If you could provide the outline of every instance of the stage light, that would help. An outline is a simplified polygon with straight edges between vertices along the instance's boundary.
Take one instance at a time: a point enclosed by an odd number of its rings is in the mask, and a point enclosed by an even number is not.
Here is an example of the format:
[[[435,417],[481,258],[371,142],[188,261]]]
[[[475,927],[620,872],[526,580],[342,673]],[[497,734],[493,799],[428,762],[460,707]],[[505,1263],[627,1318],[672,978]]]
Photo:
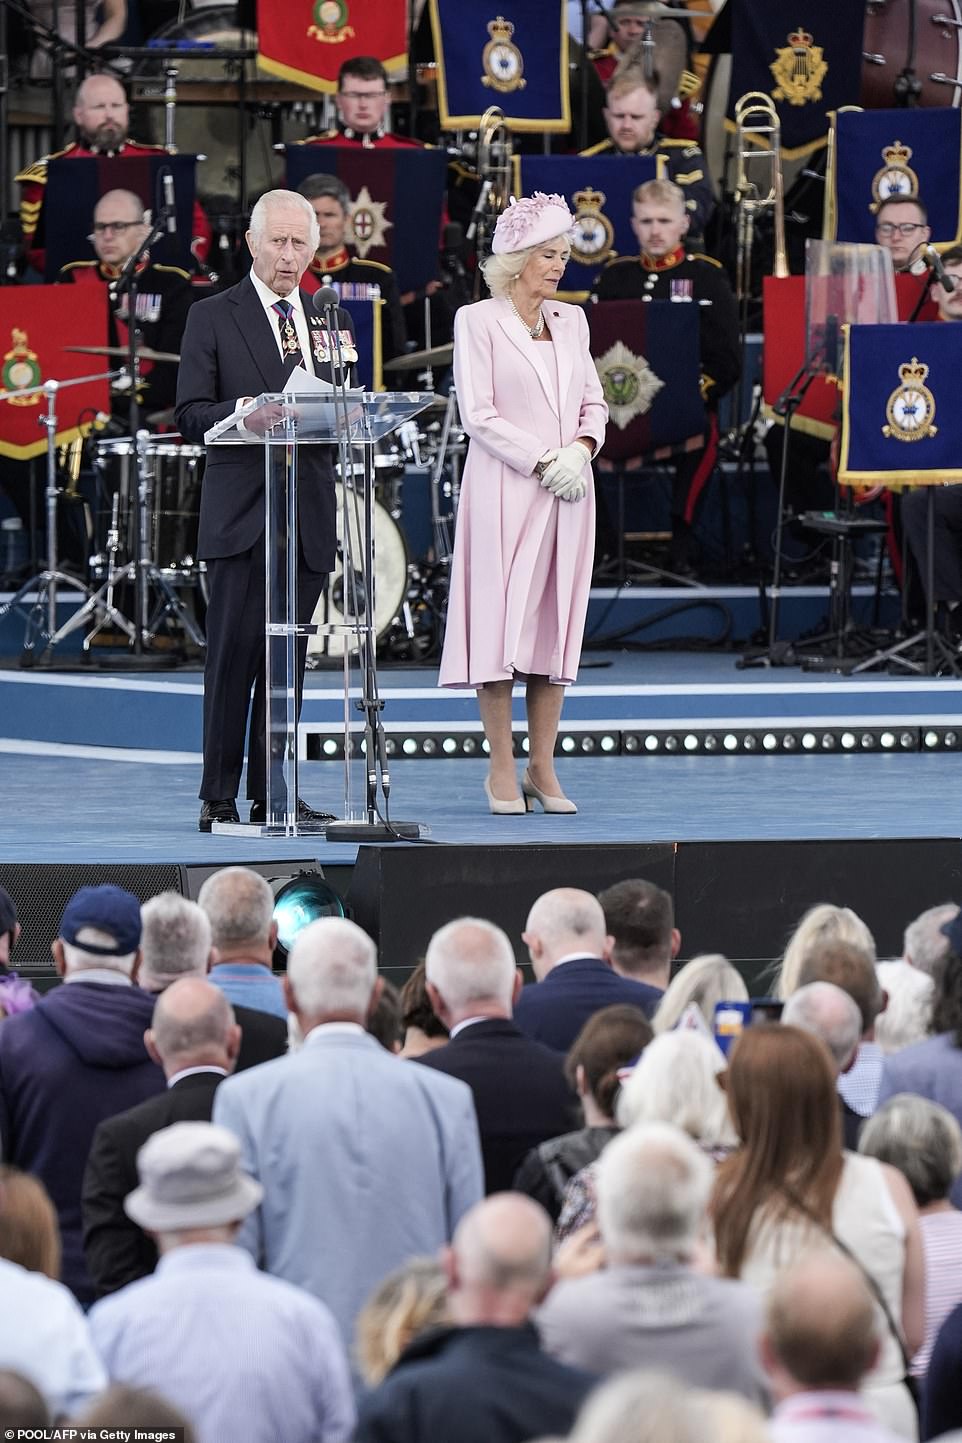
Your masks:
[[[738,737],[734,734],[729,733],[724,736],[723,745],[725,750],[731,752],[737,751],[739,744]]]
[[[956,748],[959,744],[958,734],[953,729],[945,732],[943,739],[943,745],[947,748]]]
[[[387,736],[385,739],[385,753],[389,756],[396,756],[398,750],[396,741],[393,737]]]
[[[803,750],[810,751],[816,748],[817,744],[817,738],[812,732],[807,732],[802,734],[801,743]]]
[[[487,738],[483,738],[480,744],[481,750],[485,755],[490,755],[490,746],[488,742]]]
[[[880,734],[879,740],[881,748],[887,750],[894,748],[896,741],[895,735],[889,731],[885,731]]]
[[[472,756],[478,751],[478,742],[472,737],[466,737],[463,742],[462,749],[465,756]]]
[[[442,750],[447,755],[451,755],[456,753],[458,749],[458,743],[455,737],[445,737],[442,741]]]
[[[418,750],[418,744],[416,738],[410,737],[405,737],[402,743],[402,750],[405,756],[413,756],[417,754]]]
[[[718,750],[718,738],[712,733],[708,733],[704,739],[704,751],[713,753]]]
[[[624,749],[626,753],[631,754],[637,753],[639,749],[639,740],[637,736],[633,734],[628,734],[624,739]],[[646,748],[650,738],[646,738],[645,742]]]
[[[566,735],[562,737],[560,745],[563,753],[570,754],[574,752],[576,747],[575,739],[570,735]]]
[[[758,739],[753,733],[747,733],[743,740],[743,749],[747,752],[753,752],[757,750],[758,746]]]
[[[914,749],[916,745],[916,738],[914,733],[906,731],[900,735],[899,742],[901,747],[905,749]]]
[[[783,735],[782,743],[784,751],[794,751],[797,746],[797,737],[790,732]]]
[[[331,738],[326,738],[323,743],[322,749],[325,756],[329,758],[337,756],[341,750],[341,744],[337,739]]]
[[[825,732],[821,738],[821,748],[825,751],[833,751],[836,747],[836,736],[830,732]]]
[[[275,895],[272,918],[277,925],[277,941],[274,961],[284,963],[298,934],[310,923],[323,918],[345,916],[344,904],[337,893],[318,873],[306,873],[269,880]]]
[[[694,734],[687,734],[684,739],[684,749],[690,753],[699,750],[699,738]]]
[[[609,734],[602,735],[600,746],[603,753],[610,754],[616,753],[618,749],[618,738]]]
[[[423,740],[422,747],[422,751],[425,756],[432,756],[436,754],[438,749],[437,743],[435,739],[431,737],[427,737]]]
[[[664,745],[666,751],[674,753],[678,751],[679,747],[679,742],[678,737],[673,734],[669,734],[665,739]]]
[[[856,738],[853,733],[846,731],[841,734],[840,740],[842,748],[846,750],[852,750],[856,745]]]
[[[580,742],[580,750],[585,754],[592,754],[595,750],[596,746],[595,739],[591,736],[583,736]]]
[[[654,734],[649,734],[644,741],[645,750],[650,753],[658,751],[660,747],[660,738]]]
[[[773,751],[777,749],[778,745],[778,739],[774,734],[769,732],[764,734],[762,741],[763,748],[767,751]]]
[[[938,733],[931,731],[927,731],[924,735],[924,744],[926,748],[933,749],[938,747],[940,739]]]
[[[521,741],[520,748],[523,755],[528,755],[530,750],[530,743],[529,738],[526,734]]]

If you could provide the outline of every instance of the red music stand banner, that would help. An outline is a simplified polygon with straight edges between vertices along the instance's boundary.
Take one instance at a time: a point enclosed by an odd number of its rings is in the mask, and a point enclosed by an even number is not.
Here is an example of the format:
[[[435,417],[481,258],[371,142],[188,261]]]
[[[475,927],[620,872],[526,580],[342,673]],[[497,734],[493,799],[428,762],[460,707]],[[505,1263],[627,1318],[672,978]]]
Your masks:
[[[320,91],[335,92],[338,72],[344,61],[364,55],[378,59],[389,73],[403,71],[407,63],[407,13],[405,0],[259,0],[257,7],[258,65],[270,73]]]
[[[50,380],[62,381],[110,369],[107,357],[70,353],[70,346],[107,344],[106,289],[58,285],[0,288],[0,384],[3,390],[24,391]],[[0,401],[0,455],[23,461],[40,454],[46,449],[46,433],[39,420],[47,410],[43,393]],[[63,389],[57,396],[57,444],[66,444],[84,433],[98,411],[110,411],[109,382],[100,380]]]

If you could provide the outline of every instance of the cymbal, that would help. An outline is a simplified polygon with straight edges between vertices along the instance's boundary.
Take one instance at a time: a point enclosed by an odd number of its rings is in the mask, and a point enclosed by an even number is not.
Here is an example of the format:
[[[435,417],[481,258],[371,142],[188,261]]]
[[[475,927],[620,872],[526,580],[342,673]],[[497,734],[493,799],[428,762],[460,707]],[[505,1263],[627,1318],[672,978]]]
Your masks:
[[[421,370],[431,366],[445,366],[450,364],[453,358],[453,344],[447,344],[423,351],[406,353],[384,363],[383,369],[387,371]]]
[[[75,346],[64,348],[70,352],[104,356],[125,359],[129,356],[128,347],[94,346]],[[135,353],[138,359],[154,362],[169,362],[178,363],[181,356],[177,353],[155,351],[149,347],[139,347]]]

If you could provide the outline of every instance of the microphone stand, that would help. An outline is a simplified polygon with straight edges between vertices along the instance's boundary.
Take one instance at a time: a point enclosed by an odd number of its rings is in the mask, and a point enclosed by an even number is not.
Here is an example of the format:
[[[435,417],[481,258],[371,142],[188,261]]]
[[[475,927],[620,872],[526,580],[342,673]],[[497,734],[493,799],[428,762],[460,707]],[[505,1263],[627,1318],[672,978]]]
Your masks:
[[[389,818],[390,777],[382,718],[383,703],[379,695],[376,666],[376,640],[374,600],[374,490],[370,444],[364,444],[364,526],[357,529],[364,550],[360,572],[362,595],[358,596],[358,571],[353,554],[352,532],[348,510],[348,490],[353,486],[347,390],[347,372],[339,328],[335,325],[337,307],[332,302],[321,307],[331,360],[335,415],[341,414],[338,423],[338,450],[344,490],[343,573],[346,600],[349,594],[361,674],[361,695],[355,704],[364,717],[365,819],[348,818],[327,825],[325,832],[327,841],[387,842],[419,838],[421,829],[418,823],[392,822]],[[345,643],[345,694],[349,697],[349,648]],[[378,780],[385,801],[383,814],[378,805]],[[349,773],[350,757],[346,754],[345,766]],[[353,507],[357,515],[357,498],[354,492]]]

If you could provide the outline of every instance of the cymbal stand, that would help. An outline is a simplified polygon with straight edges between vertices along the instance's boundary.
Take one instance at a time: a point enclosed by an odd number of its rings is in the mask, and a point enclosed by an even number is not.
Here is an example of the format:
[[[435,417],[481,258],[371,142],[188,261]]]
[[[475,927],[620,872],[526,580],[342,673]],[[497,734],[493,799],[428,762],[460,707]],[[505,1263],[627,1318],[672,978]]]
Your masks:
[[[0,401],[43,394],[46,401],[45,414],[39,418],[46,432],[46,473],[45,506],[47,563],[44,570],[26,580],[8,602],[0,606],[0,619],[22,606],[29,594],[35,593],[35,600],[25,611],[25,630],[20,666],[31,667],[38,658],[51,650],[95,612],[109,619],[132,636],[133,628],[130,621],[103,599],[102,591],[94,592],[86,583],[60,569],[57,557],[57,526],[59,490],[56,465],[57,395],[59,390],[102,380],[113,381],[126,373],[122,369],[59,381],[52,379],[37,387],[0,392]],[[62,584],[86,597],[85,604],[58,629],[57,624],[57,591]],[[38,641],[44,642],[38,651]]]

